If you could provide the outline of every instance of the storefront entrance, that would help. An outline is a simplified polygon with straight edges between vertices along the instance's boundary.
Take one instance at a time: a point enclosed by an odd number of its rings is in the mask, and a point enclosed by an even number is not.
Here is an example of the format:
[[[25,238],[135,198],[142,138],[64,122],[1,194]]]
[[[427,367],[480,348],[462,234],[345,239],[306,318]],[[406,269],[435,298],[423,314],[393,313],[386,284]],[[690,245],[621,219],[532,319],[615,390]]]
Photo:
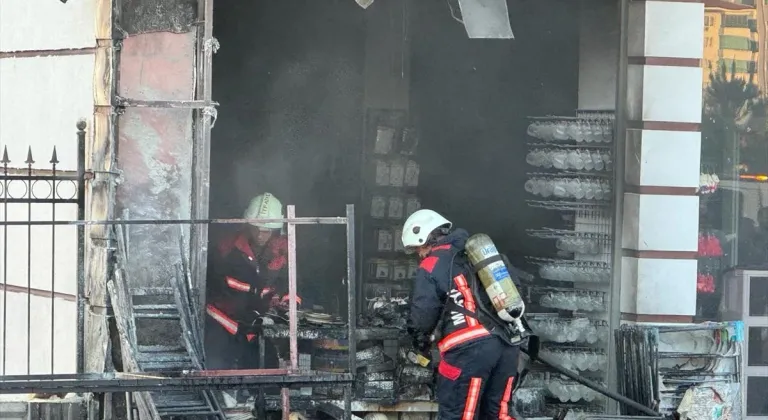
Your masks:
[[[580,353],[590,360],[583,374],[607,382],[612,254],[613,112],[615,106],[619,43],[618,5],[614,1],[557,2],[556,6],[522,1],[508,2],[515,40],[469,40],[455,1],[378,1],[365,11],[351,1],[324,2],[297,0],[243,5],[215,4],[214,35],[222,45],[213,62],[213,93],[220,107],[211,142],[211,217],[241,217],[251,198],[268,191],[287,204],[295,204],[299,215],[336,215],[348,202],[356,205],[358,217],[358,303],[361,326],[403,330],[405,313],[395,316],[374,310],[374,300],[392,308],[399,298],[407,303],[417,262],[403,253],[399,233],[404,219],[419,207],[435,209],[469,232],[487,232],[517,267],[533,274],[524,287],[532,318],[542,330],[549,327],[548,348],[563,360]],[[344,250],[333,231],[310,227],[298,230],[298,278],[300,295],[331,315],[343,314]],[[383,361],[394,361],[384,378],[365,387],[356,398],[370,402],[398,401],[405,403],[434,398],[429,383],[402,379],[397,340],[372,339],[360,344],[359,350],[384,351]],[[537,373],[534,388],[520,390],[532,400],[518,407],[528,416],[543,415],[559,406],[574,405],[585,411],[603,411],[606,403],[587,392],[566,395],[539,391],[540,386],[557,389],[559,383]],[[325,344],[307,342],[301,351],[314,369],[325,370],[331,357]],[[558,140],[538,129],[543,126],[572,131]],[[536,158],[561,155],[571,163],[545,164]],[[566,192],[553,194],[529,188],[537,182]],[[211,229],[209,250],[215,250],[220,237]],[[313,390],[312,399],[332,398],[325,390]],[[580,334],[560,341],[558,335],[570,329]]]

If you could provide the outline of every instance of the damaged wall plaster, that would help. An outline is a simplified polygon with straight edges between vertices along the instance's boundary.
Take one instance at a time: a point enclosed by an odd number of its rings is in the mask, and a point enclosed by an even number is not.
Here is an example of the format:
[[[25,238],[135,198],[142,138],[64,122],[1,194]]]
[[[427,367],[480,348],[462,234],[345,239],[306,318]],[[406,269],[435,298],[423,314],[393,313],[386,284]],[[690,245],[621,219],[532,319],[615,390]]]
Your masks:
[[[164,31],[176,33],[188,32],[197,19],[198,0],[121,0],[122,6],[119,20],[121,28],[130,35]]]
[[[192,111],[187,109],[128,108],[119,120],[118,166],[124,175],[117,194],[118,215],[126,211],[130,219],[186,219],[191,217],[192,166]],[[194,34],[172,34],[167,32],[146,34],[130,37],[124,41],[120,71],[119,95],[136,100],[179,100],[192,98],[194,82]],[[134,226],[129,227],[129,262],[126,268],[127,281],[130,287],[170,287],[170,278],[175,274],[175,265],[181,262],[179,239],[181,234],[179,225]],[[189,239],[189,226],[184,226],[184,237]]]

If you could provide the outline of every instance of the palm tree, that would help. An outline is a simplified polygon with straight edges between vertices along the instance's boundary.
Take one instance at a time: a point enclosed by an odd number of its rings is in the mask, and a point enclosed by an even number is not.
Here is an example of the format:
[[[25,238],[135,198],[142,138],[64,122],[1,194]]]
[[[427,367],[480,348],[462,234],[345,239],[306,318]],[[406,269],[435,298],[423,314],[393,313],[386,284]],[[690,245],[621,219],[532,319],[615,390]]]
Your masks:
[[[726,176],[737,175],[740,162],[740,148],[748,144],[747,139],[758,137],[763,139],[766,131],[766,102],[758,88],[753,82],[753,73],[746,79],[736,76],[736,63],[734,59],[729,72],[724,62],[720,63],[717,72],[710,72],[709,83],[704,92],[704,102],[702,124],[702,152],[703,160],[710,163]]]

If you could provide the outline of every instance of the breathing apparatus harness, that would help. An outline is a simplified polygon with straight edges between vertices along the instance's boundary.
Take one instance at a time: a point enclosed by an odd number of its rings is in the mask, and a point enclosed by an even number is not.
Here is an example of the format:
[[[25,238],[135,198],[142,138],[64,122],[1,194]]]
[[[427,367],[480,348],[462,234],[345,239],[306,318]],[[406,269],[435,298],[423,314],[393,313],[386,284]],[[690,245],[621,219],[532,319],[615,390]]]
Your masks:
[[[528,363],[518,372],[517,378],[514,382],[513,392],[519,389],[528,373],[530,364],[537,360],[563,375],[583,385],[612,399],[653,417],[662,417],[661,414],[644,405],[617,393],[607,389],[603,386],[579,375],[571,370],[564,368],[544,355],[539,356],[540,340],[532,331],[524,315],[519,318],[523,327],[521,332],[517,326],[504,321],[488,308],[483,299],[480,299],[479,279],[477,275],[478,270],[467,261],[461,265],[471,274],[468,280],[472,294],[476,297],[477,312],[473,313],[455,303],[450,295],[446,297],[440,319],[442,323],[447,311],[452,310],[467,316],[474,317],[493,334],[503,339],[512,345],[520,346],[521,352],[527,355],[529,359]],[[411,361],[426,368],[436,369],[436,365],[425,355],[411,353],[407,354]],[[460,250],[452,255],[450,274],[452,280],[455,258],[466,250]],[[516,271],[504,254],[500,254],[501,259],[510,271]],[[498,333],[508,334],[506,336]]]
[[[524,316],[520,318],[523,326],[523,332],[515,325],[503,321],[494,312],[489,309],[484,300],[479,298],[481,292],[477,275],[477,270],[467,261],[461,265],[470,273],[469,285],[476,302],[477,311],[474,313],[459,305],[449,295],[445,299],[439,322],[444,322],[445,316],[448,311],[455,311],[466,316],[474,317],[494,335],[500,338],[510,345],[520,346],[522,351],[529,356],[531,362],[538,358],[539,338],[532,331]],[[434,369],[437,367],[429,358],[421,354],[411,353],[407,356],[413,363]],[[514,389],[519,388],[528,372],[527,366],[518,373],[518,380],[515,381]],[[466,251],[460,250],[452,255],[450,266],[450,278],[453,279],[453,269],[455,260],[458,255]],[[501,253],[501,259],[508,268],[512,267],[506,256]],[[435,329],[440,330],[440,323]]]
[[[448,296],[445,301],[441,319],[443,319],[447,311],[454,311],[462,314],[466,316],[474,317],[493,334],[501,338],[510,345],[521,345],[530,334],[530,329],[524,321],[525,331],[519,331],[516,325],[511,324],[504,321],[499,318],[496,313],[490,310],[482,297],[479,280],[477,277],[477,272],[484,267],[472,267],[466,260],[462,265],[470,274],[468,281],[472,293],[475,298],[477,311],[473,313],[458,304]],[[450,278],[453,278],[453,269],[455,260],[458,255],[464,253],[464,249],[453,254],[451,261],[451,265]],[[505,264],[509,267],[508,261],[505,257],[501,257]]]

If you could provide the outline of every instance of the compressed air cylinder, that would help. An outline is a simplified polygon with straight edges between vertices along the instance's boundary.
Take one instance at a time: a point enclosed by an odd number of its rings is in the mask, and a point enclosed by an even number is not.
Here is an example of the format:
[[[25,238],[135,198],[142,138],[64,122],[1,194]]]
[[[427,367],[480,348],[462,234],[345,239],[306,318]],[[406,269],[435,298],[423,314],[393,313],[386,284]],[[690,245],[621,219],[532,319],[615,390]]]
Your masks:
[[[477,274],[499,317],[504,321],[513,322],[519,319],[524,314],[525,306],[504,262],[502,261],[495,245],[489,236],[484,234],[475,234],[469,238],[465,246],[466,253],[472,266],[479,269]]]

